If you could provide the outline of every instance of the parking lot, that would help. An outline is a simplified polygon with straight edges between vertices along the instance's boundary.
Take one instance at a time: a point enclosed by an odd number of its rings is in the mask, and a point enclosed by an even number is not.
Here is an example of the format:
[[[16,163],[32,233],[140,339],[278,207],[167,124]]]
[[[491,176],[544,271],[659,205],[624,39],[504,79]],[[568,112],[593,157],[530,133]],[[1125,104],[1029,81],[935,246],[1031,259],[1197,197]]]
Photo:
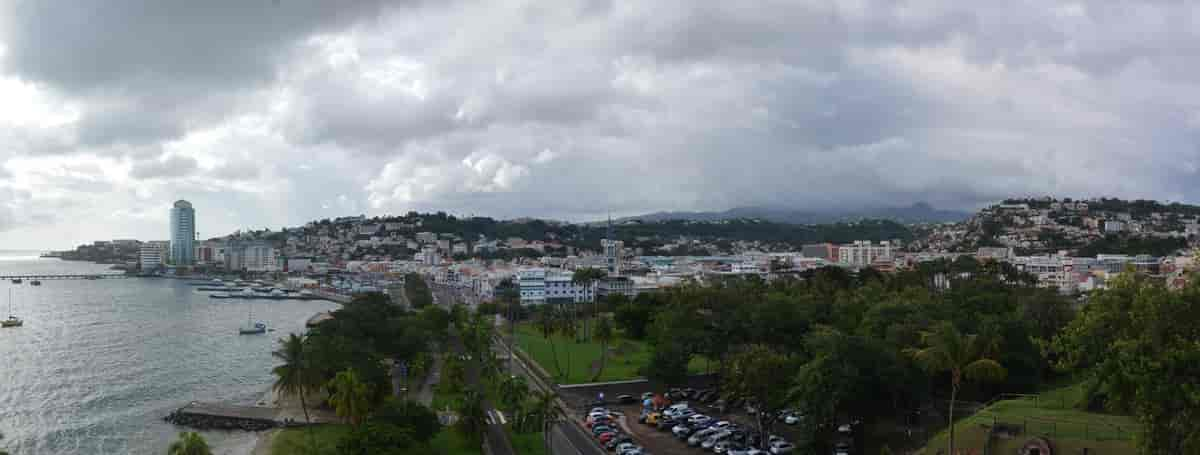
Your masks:
[[[660,455],[696,455],[714,453],[712,449],[706,449],[688,445],[685,438],[680,438],[673,434],[670,428],[660,429],[653,425],[639,423],[638,418],[643,406],[639,404],[609,404],[605,407],[614,413],[613,423],[619,427],[619,432],[631,437],[633,442],[644,449],[644,453]],[[733,424],[746,433],[752,433],[754,429],[752,420],[744,413],[744,409],[732,409],[725,413],[719,413],[712,405],[690,400],[687,406],[695,412],[712,418],[712,422],[727,421]],[[771,433],[780,436],[789,441],[795,441],[795,430],[779,422]],[[636,394],[639,402],[641,393]],[[587,413],[581,411],[581,416]]]

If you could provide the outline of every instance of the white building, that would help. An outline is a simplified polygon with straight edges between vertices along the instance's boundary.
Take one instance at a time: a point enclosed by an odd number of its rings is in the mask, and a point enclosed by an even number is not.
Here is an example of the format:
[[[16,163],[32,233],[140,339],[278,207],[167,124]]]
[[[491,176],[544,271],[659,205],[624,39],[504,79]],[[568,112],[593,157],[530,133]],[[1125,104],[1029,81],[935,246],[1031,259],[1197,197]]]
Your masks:
[[[572,276],[564,274],[555,274],[557,275],[547,276],[544,281],[544,297],[547,302],[579,303],[592,302],[594,298],[595,284],[591,284],[573,283]]]
[[[194,242],[196,234],[195,229],[195,212],[190,202],[183,200],[177,200],[170,212],[170,240],[171,244],[170,257],[171,262],[176,265],[190,265],[194,263]]]
[[[893,255],[891,246],[889,242],[883,241],[876,245],[869,241],[856,241],[851,244],[847,244],[839,246],[838,251],[838,262],[843,264],[857,266],[868,266],[877,261],[891,261]]]
[[[225,260],[226,270],[235,271],[268,272],[280,270],[276,250],[272,243],[263,241],[252,241],[250,242],[232,242],[226,246]]]
[[[139,264],[142,271],[148,272],[158,268],[165,263],[169,253],[170,241],[150,241],[142,244],[139,251]]]
[[[621,260],[623,252],[623,241],[606,239],[602,239],[601,244],[606,270],[609,276],[620,276],[621,272]]]
[[[546,273],[545,269],[539,268],[524,268],[517,271],[517,280],[520,291],[520,300],[523,305],[532,305],[541,304],[546,302]]]

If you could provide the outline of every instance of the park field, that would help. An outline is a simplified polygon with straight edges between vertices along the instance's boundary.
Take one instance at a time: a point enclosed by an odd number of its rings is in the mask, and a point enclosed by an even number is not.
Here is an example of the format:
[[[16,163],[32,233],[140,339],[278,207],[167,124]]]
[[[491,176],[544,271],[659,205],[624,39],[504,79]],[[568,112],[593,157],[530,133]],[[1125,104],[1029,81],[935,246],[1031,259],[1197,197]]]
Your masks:
[[[1056,453],[1082,453],[1082,449],[1087,448],[1093,453],[1132,455],[1138,453],[1133,441],[1139,426],[1133,417],[1082,411],[1075,408],[1082,394],[1081,386],[1077,384],[1057,388],[1035,395],[997,401],[974,414],[955,422],[956,447],[963,450],[976,450],[981,454],[987,441],[989,428],[996,423],[1002,423],[1022,428],[1022,433],[1014,439],[1000,440],[992,447],[992,453],[1015,453],[1024,442],[1034,437],[1045,437],[1050,441]],[[944,430],[930,439],[922,453],[929,455],[947,447],[948,431]]]
[[[517,325],[517,344],[547,372],[563,384],[573,384],[593,382],[593,363],[598,362],[601,351],[600,342],[577,342],[555,334],[551,339],[544,338],[534,325],[528,324]],[[618,329],[615,338],[609,345],[610,354],[603,371],[596,380],[600,382],[633,379],[642,377],[638,369],[649,363],[652,353],[645,342],[626,338]],[[708,367],[706,359],[694,356],[688,367],[689,374],[705,373]],[[554,361],[555,353],[557,353],[559,367],[567,371],[564,379],[562,371],[557,370]]]

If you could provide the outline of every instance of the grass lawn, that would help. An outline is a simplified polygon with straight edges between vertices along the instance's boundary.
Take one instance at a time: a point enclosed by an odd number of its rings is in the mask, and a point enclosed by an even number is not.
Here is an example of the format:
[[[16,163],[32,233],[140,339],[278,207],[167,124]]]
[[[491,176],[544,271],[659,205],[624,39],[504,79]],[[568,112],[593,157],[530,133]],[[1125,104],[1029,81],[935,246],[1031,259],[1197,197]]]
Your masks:
[[[311,453],[335,453],[337,442],[349,432],[349,425],[331,425],[316,425],[311,427],[312,437],[318,450],[306,453],[305,448],[310,446],[309,429],[305,428],[289,428],[281,430],[272,440],[271,455],[287,455]]]
[[[988,428],[997,422],[1024,427],[1024,432],[1015,439],[998,442],[993,453],[1012,453],[1025,441],[1035,436],[1044,436],[1051,440],[1057,453],[1080,453],[1082,448],[1090,448],[1099,453],[1135,454],[1133,438],[1139,427],[1135,420],[1128,416],[1086,412],[1074,409],[1074,405],[1083,396],[1081,386],[1076,384],[1045,391],[1035,397],[999,401],[971,416],[956,422],[956,447],[982,449],[987,439]],[[943,431],[931,439],[927,445],[925,453],[936,453],[937,449],[946,447],[949,432]]]
[[[560,383],[571,384],[592,382],[593,374],[591,368],[592,363],[598,360],[602,346],[597,342],[583,342],[577,343],[557,335],[553,336],[554,345],[544,337],[533,324],[522,324],[517,326],[517,341],[520,347],[550,374],[557,377]],[[609,381],[641,378],[638,369],[649,362],[652,353],[650,348],[642,341],[626,339],[618,329],[617,335],[610,345],[610,352],[615,348],[619,353],[610,356],[598,381]],[[688,365],[689,374],[705,373],[706,360],[696,355]],[[554,354],[556,350],[560,368],[568,370],[568,356],[570,361],[567,377],[563,379],[560,372],[555,369]]]
[[[336,446],[338,441],[349,432],[349,427],[345,425],[319,425],[312,428],[318,450],[312,451],[304,451],[309,444],[307,430],[302,428],[291,428],[282,430],[272,441],[271,455],[296,455],[336,453]],[[477,455],[481,452],[479,445],[470,441],[453,428],[443,428],[430,442],[429,447],[415,447],[407,452],[413,455]],[[539,435],[537,451],[532,453],[542,454],[540,446],[541,442]],[[523,455],[527,452],[518,450],[518,453]]]
[[[537,433],[517,434],[511,434],[511,439],[515,453],[519,455],[547,455],[545,449],[542,431]]]

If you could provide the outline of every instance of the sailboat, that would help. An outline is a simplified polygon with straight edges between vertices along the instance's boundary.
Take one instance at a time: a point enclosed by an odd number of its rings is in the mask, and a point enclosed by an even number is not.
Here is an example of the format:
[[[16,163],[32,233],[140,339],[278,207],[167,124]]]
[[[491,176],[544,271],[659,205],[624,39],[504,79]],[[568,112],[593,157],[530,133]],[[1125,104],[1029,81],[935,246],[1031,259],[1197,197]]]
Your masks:
[[[9,312],[10,314],[8,318],[4,320],[0,320],[0,327],[6,328],[13,327],[19,327],[23,326],[23,320],[13,315],[12,308],[12,290],[10,287],[9,292]]]
[[[262,334],[267,332],[267,328],[266,324],[260,321],[258,322],[252,322],[252,305],[248,305],[248,314],[246,326],[239,328],[239,334],[243,335],[252,334]]]

